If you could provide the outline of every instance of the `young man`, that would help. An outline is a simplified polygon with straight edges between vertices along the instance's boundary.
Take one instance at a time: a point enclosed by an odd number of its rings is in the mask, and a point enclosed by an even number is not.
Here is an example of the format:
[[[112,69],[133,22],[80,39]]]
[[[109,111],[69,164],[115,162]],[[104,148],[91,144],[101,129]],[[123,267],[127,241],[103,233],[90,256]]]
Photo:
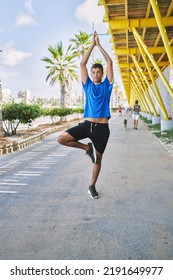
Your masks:
[[[100,44],[98,34],[94,32],[92,43],[87,51],[83,57],[80,64],[82,84],[85,93],[86,101],[84,112],[85,121],[72,128],[71,128],[64,132],[59,136],[58,141],[60,144],[81,149],[83,149],[93,162],[93,166],[91,182],[88,191],[91,197],[95,199],[99,198],[99,195],[95,187],[101,168],[102,156],[106,147],[110,132],[109,130],[108,121],[110,117],[110,113],[109,106],[110,98],[113,85],[113,68],[111,59],[107,53]],[[93,50],[96,45],[104,57],[107,65],[106,70],[106,76],[103,82],[102,80],[103,76],[103,66],[100,64],[93,64],[91,68],[91,73],[92,81],[89,77],[86,65]],[[79,142],[79,140],[89,138],[92,142],[86,144]]]

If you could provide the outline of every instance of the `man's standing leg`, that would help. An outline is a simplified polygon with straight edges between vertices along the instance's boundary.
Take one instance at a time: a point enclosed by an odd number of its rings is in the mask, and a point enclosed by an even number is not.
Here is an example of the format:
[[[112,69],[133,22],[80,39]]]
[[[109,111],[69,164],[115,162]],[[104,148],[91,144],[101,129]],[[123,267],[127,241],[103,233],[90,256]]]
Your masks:
[[[91,185],[89,187],[88,192],[92,198],[97,199],[100,197],[100,196],[96,190],[95,186],[101,169],[102,158],[102,154],[96,151],[96,161],[93,166],[92,172]]]

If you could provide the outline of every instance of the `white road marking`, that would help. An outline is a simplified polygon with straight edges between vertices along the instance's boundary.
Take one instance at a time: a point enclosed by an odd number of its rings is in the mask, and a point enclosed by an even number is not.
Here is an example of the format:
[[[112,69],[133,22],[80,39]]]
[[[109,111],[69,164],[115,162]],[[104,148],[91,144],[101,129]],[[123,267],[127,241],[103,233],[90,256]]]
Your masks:
[[[17,173],[13,175],[16,176],[41,176],[41,174],[40,174],[32,173],[34,174],[29,173],[25,173],[21,174],[22,173]]]
[[[16,161],[18,160],[11,162],[7,164],[2,167],[0,167],[1,168],[6,168],[6,167],[15,163],[19,161]]]
[[[23,173],[27,173],[30,174],[28,173],[33,174],[41,174],[45,172],[39,171],[20,171],[18,172],[22,174]]]
[[[40,161],[42,162],[36,162],[32,164],[35,165],[42,165],[49,164],[47,165],[54,164],[54,162],[46,162]]]
[[[34,167],[34,166],[30,168],[37,169],[50,169],[50,167],[46,167],[42,166],[38,167],[36,166]]]
[[[66,156],[68,154],[61,154],[57,155],[48,155],[45,157],[53,157]]]
[[[21,183],[17,183],[19,182],[13,183],[7,183],[3,182],[5,183],[0,183],[0,185],[8,185],[21,186],[25,186],[29,184]]]
[[[7,193],[11,194],[18,193],[17,191],[1,191],[0,189],[0,193]]]
[[[5,182],[18,182],[18,180],[14,179],[4,179]]]

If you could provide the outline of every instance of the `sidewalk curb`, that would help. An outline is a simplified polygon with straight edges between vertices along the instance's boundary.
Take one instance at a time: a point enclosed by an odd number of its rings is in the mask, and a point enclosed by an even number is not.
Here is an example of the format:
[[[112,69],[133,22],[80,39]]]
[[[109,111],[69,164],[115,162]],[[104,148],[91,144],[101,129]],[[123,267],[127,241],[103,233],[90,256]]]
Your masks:
[[[80,121],[78,120],[76,121],[71,121],[55,128],[50,128],[46,129],[42,132],[24,139],[18,141],[14,141],[5,145],[0,146],[0,156],[4,154],[6,154],[14,152],[28,147],[29,146],[33,145],[33,144],[43,140],[46,136],[57,131],[61,131],[70,127],[73,125],[75,125]]]

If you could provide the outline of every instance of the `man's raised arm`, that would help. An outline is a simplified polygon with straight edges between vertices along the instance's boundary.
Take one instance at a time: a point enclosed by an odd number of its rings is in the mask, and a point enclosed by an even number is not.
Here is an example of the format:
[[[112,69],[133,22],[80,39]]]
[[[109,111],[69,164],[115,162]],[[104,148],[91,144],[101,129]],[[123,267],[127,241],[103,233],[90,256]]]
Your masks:
[[[92,51],[96,45],[95,36],[96,36],[94,32],[92,43],[89,48],[86,52],[82,58],[80,65],[81,73],[81,78],[83,83],[85,84],[88,76],[88,73],[86,65],[92,52]]]
[[[97,46],[104,57],[106,61],[107,65],[106,72],[106,74],[110,83],[114,82],[113,81],[113,64],[112,60],[108,54],[101,45],[99,41],[99,38],[97,33],[95,31],[95,41]]]

